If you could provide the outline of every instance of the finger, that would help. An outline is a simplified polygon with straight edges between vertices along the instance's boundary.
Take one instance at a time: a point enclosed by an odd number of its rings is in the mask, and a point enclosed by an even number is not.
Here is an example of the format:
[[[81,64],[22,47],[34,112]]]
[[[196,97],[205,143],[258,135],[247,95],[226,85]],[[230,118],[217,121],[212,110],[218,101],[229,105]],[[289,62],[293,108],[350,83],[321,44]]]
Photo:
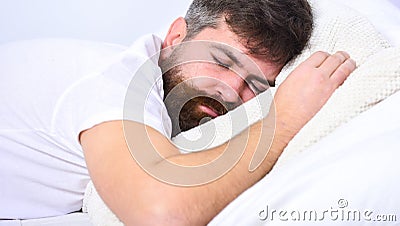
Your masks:
[[[356,62],[352,59],[350,58],[348,59],[336,69],[336,71],[332,74],[331,79],[335,81],[335,83],[339,86],[343,84],[343,83],[348,77],[356,68]]]
[[[331,77],[334,72],[348,59],[350,58],[349,54],[345,52],[341,51],[338,52],[330,56],[321,64],[319,68],[329,77]]]
[[[320,66],[330,55],[331,54],[322,51],[318,51],[318,52],[313,53],[309,58],[302,63],[302,64],[310,66],[316,68],[320,67]]]

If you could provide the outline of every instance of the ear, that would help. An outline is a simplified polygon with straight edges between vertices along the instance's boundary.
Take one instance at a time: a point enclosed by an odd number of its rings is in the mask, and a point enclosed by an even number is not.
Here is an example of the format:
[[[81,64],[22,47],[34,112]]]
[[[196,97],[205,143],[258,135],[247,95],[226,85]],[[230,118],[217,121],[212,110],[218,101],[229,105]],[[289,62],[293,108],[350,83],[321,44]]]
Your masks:
[[[164,41],[162,47],[163,48],[169,47],[180,43],[183,41],[187,34],[187,24],[184,18],[180,17],[176,19],[171,25]]]

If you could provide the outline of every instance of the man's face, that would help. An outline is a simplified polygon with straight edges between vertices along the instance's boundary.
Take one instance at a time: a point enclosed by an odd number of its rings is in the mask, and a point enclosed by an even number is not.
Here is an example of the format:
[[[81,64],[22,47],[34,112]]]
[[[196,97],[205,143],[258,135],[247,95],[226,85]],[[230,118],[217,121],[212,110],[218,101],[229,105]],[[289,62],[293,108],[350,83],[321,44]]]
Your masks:
[[[190,40],[185,40],[181,45],[175,46],[173,52],[170,57],[174,58],[176,65],[166,72],[164,76],[164,85],[166,93],[165,99],[165,103],[170,114],[173,126],[173,135],[192,128],[200,124],[205,120],[219,116],[247,101],[264,91],[274,84],[276,78],[283,65],[277,65],[267,61],[265,57],[257,56],[252,56],[242,44],[235,33],[230,31],[224,22],[217,29],[207,28],[202,31]]]

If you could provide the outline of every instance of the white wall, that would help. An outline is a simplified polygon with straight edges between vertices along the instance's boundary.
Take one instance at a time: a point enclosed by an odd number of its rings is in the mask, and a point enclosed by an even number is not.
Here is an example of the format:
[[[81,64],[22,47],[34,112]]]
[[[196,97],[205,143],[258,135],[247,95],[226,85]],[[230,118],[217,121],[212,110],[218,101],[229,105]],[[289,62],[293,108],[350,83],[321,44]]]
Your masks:
[[[0,0],[0,44],[9,41],[40,38],[52,37],[75,38],[111,42],[128,45],[138,37],[147,33],[164,33],[172,21],[179,16],[183,16],[191,1],[192,0],[91,0]]]
[[[390,0],[396,7],[400,9],[400,0]]]
[[[366,16],[372,23],[376,27],[377,31],[381,32],[386,38],[390,43],[396,46],[400,46],[400,0],[334,0],[344,4],[358,11],[362,15]]]
[[[191,1],[192,0],[0,0],[0,44],[9,41],[39,38],[54,37],[73,38],[112,42],[127,45],[131,43],[138,37],[147,33],[159,33],[163,34],[173,20],[178,16],[183,16]],[[390,24],[386,26],[398,25],[400,16],[397,10],[395,12],[395,6],[400,7],[400,0],[390,0],[386,1],[378,0],[335,0],[352,6],[357,9],[362,9],[361,11],[370,15],[370,19],[378,25]],[[375,5],[379,6],[388,5],[388,1],[392,3],[393,11],[389,17],[386,12],[375,7],[371,8],[370,5]],[[393,36],[397,36],[400,31],[392,29]]]

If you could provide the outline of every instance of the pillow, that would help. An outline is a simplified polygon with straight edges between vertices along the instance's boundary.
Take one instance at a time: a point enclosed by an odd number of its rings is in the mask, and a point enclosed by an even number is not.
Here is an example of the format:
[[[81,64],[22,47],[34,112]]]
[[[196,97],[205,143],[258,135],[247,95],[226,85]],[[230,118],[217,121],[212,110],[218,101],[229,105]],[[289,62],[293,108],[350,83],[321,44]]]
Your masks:
[[[341,125],[349,121],[361,113],[369,109],[396,92],[400,90],[400,66],[399,62],[400,56],[400,47],[393,47],[382,50],[371,56],[361,65],[357,69],[345,82],[342,86],[338,88],[322,109],[312,118],[290,142],[281,156],[278,161],[277,166],[283,163],[295,154],[304,150],[332,132]]]
[[[277,79],[277,83],[280,84],[294,68],[311,55],[314,51],[323,50],[332,53],[340,50],[344,50],[350,53],[351,57],[356,60],[358,67],[347,80],[332,96],[327,103],[315,117],[308,122],[298,134],[291,141],[279,159],[277,165],[280,165],[296,152],[300,152],[318,141],[334,130],[334,129],[378,103],[398,90],[398,75],[395,68],[397,59],[393,57],[398,50],[394,49],[390,49],[390,45],[368,20],[359,15],[352,9],[327,1],[319,1],[313,3],[313,7],[316,8],[316,24],[315,31],[317,35],[312,36],[309,47],[305,49],[301,55],[288,65],[284,69]]]

